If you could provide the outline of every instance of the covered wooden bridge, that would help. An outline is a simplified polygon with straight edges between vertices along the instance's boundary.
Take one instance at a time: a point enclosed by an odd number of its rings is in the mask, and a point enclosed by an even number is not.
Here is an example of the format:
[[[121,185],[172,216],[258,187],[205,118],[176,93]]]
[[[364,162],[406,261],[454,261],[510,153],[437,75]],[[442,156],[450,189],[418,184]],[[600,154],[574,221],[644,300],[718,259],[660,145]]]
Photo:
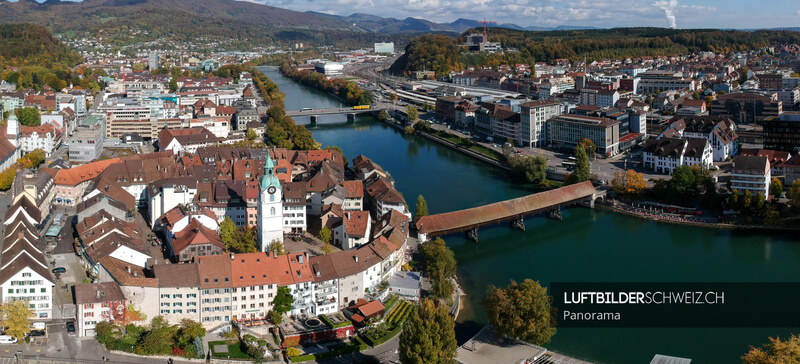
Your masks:
[[[569,205],[583,204],[588,207],[594,207],[595,200],[599,198],[605,198],[605,192],[601,192],[595,189],[590,181],[580,183],[526,196],[467,209],[440,214],[425,216],[419,219],[416,224],[420,241],[425,241],[433,237],[462,232],[466,232],[468,238],[477,241],[477,228],[505,222],[510,222],[512,227],[524,230],[524,216],[542,213],[547,213],[551,216],[561,218],[560,209]]]

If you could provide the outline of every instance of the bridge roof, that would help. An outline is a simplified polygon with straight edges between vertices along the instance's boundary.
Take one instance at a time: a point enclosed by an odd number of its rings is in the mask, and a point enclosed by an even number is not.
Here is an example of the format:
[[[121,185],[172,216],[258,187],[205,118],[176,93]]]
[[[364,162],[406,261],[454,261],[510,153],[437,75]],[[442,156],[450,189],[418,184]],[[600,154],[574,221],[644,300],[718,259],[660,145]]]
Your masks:
[[[556,189],[477,207],[447,213],[425,216],[419,219],[416,225],[419,232],[424,234],[465,231],[472,227],[476,227],[506,219],[510,217],[541,211],[553,206],[585,198],[594,194],[596,190],[590,181],[580,183]]]

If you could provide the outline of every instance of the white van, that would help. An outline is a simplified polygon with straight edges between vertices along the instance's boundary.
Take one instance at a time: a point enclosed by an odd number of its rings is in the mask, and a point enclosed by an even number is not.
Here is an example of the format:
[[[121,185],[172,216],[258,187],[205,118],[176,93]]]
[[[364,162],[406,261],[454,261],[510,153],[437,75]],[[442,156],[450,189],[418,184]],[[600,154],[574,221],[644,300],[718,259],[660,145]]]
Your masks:
[[[46,326],[47,325],[43,322],[34,322],[32,326],[34,330],[45,330]]]
[[[17,343],[17,339],[15,337],[7,335],[0,335],[0,344],[13,344]]]

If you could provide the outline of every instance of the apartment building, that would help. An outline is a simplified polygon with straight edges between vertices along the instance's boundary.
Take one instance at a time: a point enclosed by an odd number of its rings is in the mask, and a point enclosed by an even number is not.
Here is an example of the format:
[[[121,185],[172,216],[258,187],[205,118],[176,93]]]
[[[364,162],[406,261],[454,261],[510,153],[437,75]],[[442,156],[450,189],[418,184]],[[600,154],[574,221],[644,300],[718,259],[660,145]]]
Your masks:
[[[519,145],[529,147],[543,147],[547,145],[547,120],[552,118],[561,114],[563,109],[561,104],[555,101],[547,100],[540,100],[538,101],[531,101],[520,105],[521,112],[520,113],[520,130],[518,138],[517,138]]]
[[[594,142],[597,148],[597,153],[601,153],[607,156],[618,154],[619,150],[620,121],[604,118],[576,115],[564,114],[559,116],[549,119],[547,123],[548,133],[548,141],[553,147],[560,148],[574,148],[582,139],[586,138]]]

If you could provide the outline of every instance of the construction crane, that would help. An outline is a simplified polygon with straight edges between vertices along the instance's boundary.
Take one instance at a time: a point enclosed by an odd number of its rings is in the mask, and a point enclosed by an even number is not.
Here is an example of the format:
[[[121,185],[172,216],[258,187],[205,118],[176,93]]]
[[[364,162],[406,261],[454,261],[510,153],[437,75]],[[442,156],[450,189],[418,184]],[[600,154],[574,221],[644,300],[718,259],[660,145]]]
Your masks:
[[[499,23],[496,21],[486,21],[485,16],[483,21],[476,21],[479,23],[483,23],[484,25],[484,43],[488,43],[487,26],[488,23],[492,23],[497,24]]]

